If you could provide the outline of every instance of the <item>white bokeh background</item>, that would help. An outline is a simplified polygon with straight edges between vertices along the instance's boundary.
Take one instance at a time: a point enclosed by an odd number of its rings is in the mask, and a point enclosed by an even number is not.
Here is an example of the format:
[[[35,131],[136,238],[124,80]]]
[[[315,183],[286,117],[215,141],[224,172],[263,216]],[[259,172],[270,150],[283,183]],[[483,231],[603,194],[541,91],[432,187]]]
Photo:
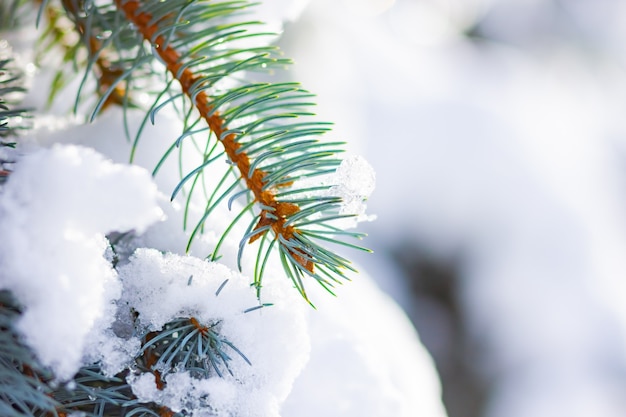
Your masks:
[[[369,203],[378,220],[369,227],[369,243],[380,255],[361,259],[367,270],[409,311],[442,371],[450,416],[519,417],[616,417],[626,415],[626,206],[625,202],[626,168],[626,3],[607,0],[340,0],[313,0],[297,22],[286,28],[281,45],[296,62],[295,77],[319,95],[319,114],[337,123],[335,134],[350,141],[354,152],[364,154],[377,170],[377,188]],[[431,294],[414,290],[423,276],[398,262],[398,258],[434,263],[451,272],[449,295],[452,307]],[[451,373],[448,361],[458,361],[465,375]]]

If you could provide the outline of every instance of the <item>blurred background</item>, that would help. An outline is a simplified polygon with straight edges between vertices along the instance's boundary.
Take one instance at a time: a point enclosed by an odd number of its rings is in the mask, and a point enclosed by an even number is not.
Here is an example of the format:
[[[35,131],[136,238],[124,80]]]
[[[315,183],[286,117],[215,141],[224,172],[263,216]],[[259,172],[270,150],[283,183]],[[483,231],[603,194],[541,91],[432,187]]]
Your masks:
[[[377,172],[377,187],[368,207],[379,219],[364,226],[370,236],[367,243],[377,254],[359,259],[363,269],[404,307],[437,364],[443,387],[443,397],[450,417],[626,417],[626,2],[619,0],[311,0],[298,19],[285,27],[280,46],[297,62],[293,77],[318,94],[319,115],[336,123],[335,136],[349,141],[352,153],[365,155]]]

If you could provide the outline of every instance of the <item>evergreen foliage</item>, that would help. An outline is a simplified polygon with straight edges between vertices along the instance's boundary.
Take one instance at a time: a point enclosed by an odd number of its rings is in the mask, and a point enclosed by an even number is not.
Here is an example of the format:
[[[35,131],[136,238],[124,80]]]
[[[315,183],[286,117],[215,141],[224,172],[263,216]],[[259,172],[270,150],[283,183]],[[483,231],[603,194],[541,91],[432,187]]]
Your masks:
[[[346,270],[353,270],[349,261],[323,246],[327,242],[363,249],[344,241],[345,237],[361,239],[363,234],[342,232],[332,224],[334,220],[353,215],[341,213],[342,198],[330,192],[332,185],[308,187],[299,185],[299,181],[328,174],[338,167],[343,143],[324,141],[319,137],[330,129],[329,124],[315,120],[310,110],[312,95],[295,83],[254,82],[255,75],[283,67],[290,62],[281,57],[276,47],[266,44],[274,34],[264,32],[260,22],[245,20],[245,10],[251,5],[246,1],[132,0],[103,2],[63,0],[64,15],[69,16],[81,38],[73,44],[65,44],[66,60],[73,59],[72,66],[86,66],[75,108],[79,106],[91,76],[95,76],[99,98],[91,111],[91,120],[108,105],[117,104],[127,108],[136,106],[135,95],[148,92],[152,97],[143,123],[137,132],[126,131],[134,144],[131,162],[146,122],[155,123],[156,114],[165,106],[177,107],[186,127],[163,157],[162,162],[188,141],[203,154],[202,164],[184,174],[172,194],[172,199],[186,188],[188,205],[192,193],[203,193],[207,195],[204,215],[191,228],[189,247],[196,236],[201,233],[210,214],[225,200],[246,199],[247,203],[233,222],[244,221],[247,212],[252,217],[241,241],[240,255],[247,244],[259,240],[258,257],[260,261],[255,273],[254,284],[260,294],[266,259],[276,246],[287,274],[304,298],[308,300],[303,281],[306,276],[312,277],[328,290],[342,279]],[[63,40],[61,11],[45,1],[41,12],[51,17],[46,33],[52,37],[50,44]],[[205,190],[203,173],[210,165],[226,159],[231,166],[222,179]],[[67,73],[63,68],[54,79],[53,94],[61,88]],[[207,258],[215,261],[219,256],[219,244]],[[231,231],[229,226],[223,233],[223,238]],[[87,55],[78,52],[82,47]]]
[[[18,69],[12,68],[10,59],[0,59],[0,148],[15,148],[16,144],[15,141],[7,139],[23,126],[15,122],[15,118],[25,116],[25,110],[20,108],[16,109],[9,107],[8,98],[25,91],[21,85],[21,80],[22,76]],[[13,161],[4,154],[0,154],[0,184],[5,181],[10,172],[9,166]]]
[[[0,415],[8,417],[15,417],[30,416],[37,412],[50,415],[55,412],[57,404],[50,396],[52,390],[46,381],[50,380],[50,374],[38,362],[34,355],[20,341],[19,336],[12,326],[21,313],[20,307],[8,291],[0,291]]]
[[[239,244],[238,264],[245,247],[254,244],[257,251],[253,282],[260,300],[266,263],[271,256],[278,256],[293,285],[310,304],[304,282],[308,276],[328,290],[345,278],[345,271],[354,269],[348,260],[327,247],[340,245],[364,250],[344,239],[362,239],[362,233],[342,231],[335,221],[354,215],[342,213],[342,196],[333,194],[333,185],[309,181],[336,171],[344,143],[325,141],[322,136],[331,126],[315,119],[311,111],[312,95],[293,82],[271,83],[264,81],[265,74],[290,63],[269,42],[274,35],[264,31],[262,23],[246,19],[247,0],[103,0],[45,0],[33,3],[16,0],[0,6],[0,29],[9,29],[21,15],[35,9],[42,32],[40,49],[62,54],[64,65],[52,80],[50,102],[76,74],[82,74],[74,110],[90,106],[91,121],[110,106],[121,106],[125,111],[143,107],[146,115],[136,132],[126,125],[127,138],[133,143],[132,162],[147,123],[158,123],[157,114],[168,105],[178,110],[185,128],[153,170],[156,175],[166,158],[173,158],[185,145],[195,148],[202,156],[202,163],[182,175],[171,196],[183,195],[188,208],[193,195],[205,197],[205,211],[196,223],[182,225],[190,230],[188,248],[206,226],[211,214],[221,203],[232,207],[235,200],[246,200],[206,259],[219,260],[221,244],[239,221],[247,225]],[[187,371],[199,378],[229,373],[231,360],[244,361],[251,365],[244,352],[219,334],[220,322],[200,323],[193,317],[179,317],[156,333],[134,327],[143,344],[131,370],[127,369],[113,377],[106,376],[96,363],[83,368],[69,384],[59,384],[22,344],[13,326],[20,310],[9,293],[0,292],[0,416],[68,416],[73,413],[88,416],[180,416],[162,405],[138,402],[126,379],[134,371],[153,373],[160,390],[169,372]],[[0,61],[0,99],[22,89],[14,84],[20,77],[5,69],[9,61]],[[14,116],[23,114],[23,110],[11,110],[0,100],[0,132],[4,138],[15,128],[10,122]],[[204,178],[205,171],[220,161],[229,163],[220,180]],[[2,139],[2,147],[11,147],[16,143]],[[138,97],[149,94],[147,107]],[[11,173],[2,168],[0,180]]]

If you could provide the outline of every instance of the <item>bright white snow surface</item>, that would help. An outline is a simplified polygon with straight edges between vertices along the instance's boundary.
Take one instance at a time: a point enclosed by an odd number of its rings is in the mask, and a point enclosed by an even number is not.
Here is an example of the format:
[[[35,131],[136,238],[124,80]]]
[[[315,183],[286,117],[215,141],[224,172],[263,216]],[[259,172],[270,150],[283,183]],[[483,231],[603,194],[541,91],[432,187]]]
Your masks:
[[[28,138],[21,139],[21,157],[1,196],[0,232],[3,236],[2,287],[12,289],[26,308],[24,322],[32,313],[37,315],[20,326],[26,341],[63,381],[70,378],[80,364],[100,361],[106,374],[114,374],[128,365],[140,345],[130,330],[123,335],[123,312],[132,306],[139,314],[139,325],[153,331],[172,318],[194,316],[204,325],[219,322],[219,332],[240,350],[252,365],[233,353],[232,374],[198,381],[185,372],[171,372],[164,376],[168,389],[157,391],[153,375],[132,372],[128,380],[140,401],[156,401],[175,410],[185,410],[193,415],[284,417],[307,415],[377,417],[392,412],[394,416],[444,417],[437,378],[431,361],[404,313],[370,281],[366,273],[352,275],[336,299],[310,282],[307,288],[318,310],[311,309],[292,286],[274,257],[267,265],[261,302],[273,305],[245,313],[258,304],[250,284],[255,258],[255,248],[243,252],[241,273],[237,271],[237,252],[246,224],[237,224],[221,247],[219,262],[205,261],[241,204],[234,200],[232,211],[224,205],[213,212],[205,229],[185,254],[190,232],[205,208],[202,193],[195,193],[186,209],[186,195],[182,192],[170,203],[170,195],[180,178],[180,172],[187,172],[202,161],[191,145],[181,147],[182,156],[170,157],[151,180],[149,173],[182,130],[181,120],[169,108],[160,111],[155,128],[148,125],[138,146],[134,165],[129,165],[130,146],[125,136],[121,109],[110,108],[92,124],[83,124],[80,118],[61,116],[72,92],[47,115],[39,115]],[[361,215],[360,220],[368,220],[362,200],[374,190],[374,171],[362,157],[348,157],[336,175],[328,179],[347,200],[346,211]],[[117,241],[115,250],[121,260],[116,270],[110,265],[114,255],[103,235],[132,229],[134,233]],[[228,166],[225,161],[215,163],[206,170],[208,181],[219,178]],[[131,111],[127,118],[132,132],[145,114]],[[36,88],[29,98],[29,105],[40,105],[42,88]],[[41,73],[33,85],[45,86],[47,74]],[[101,172],[120,173],[115,180]]]
[[[220,332],[243,352],[253,366],[235,356],[231,366],[235,376],[200,381],[180,372],[167,375],[168,389],[157,391],[152,375],[133,375],[129,379],[137,396],[146,401],[157,401],[174,409],[194,410],[195,415],[203,415],[204,397],[217,411],[216,415],[287,416],[323,415],[332,416],[379,416],[392,409],[395,416],[445,417],[439,395],[439,383],[430,359],[421,346],[414,330],[403,313],[371,283],[366,274],[352,276],[354,281],[344,285],[336,299],[311,284],[308,288],[318,309],[311,309],[291,286],[278,265],[269,264],[262,302],[272,302],[273,306],[247,313],[245,309],[258,305],[248,277],[236,272],[234,259],[238,246],[237,234],[223,246],[224,263],[210,263],[195,257],[182,255],[189,232],[182,231],[181,207],[170,206],[165,197],[159,201],[169,217],[156,223],[131,243],[157,249],[138,249],[126,264],[119,266],[119,279],[104,259],[105,242],[94,248],[90,264],[102,266],[100,275],[90,274],[96,286],[108,282],[115,291],[106,301],[116,297],[139,312],[140,324],[151,330],[159,329],[166,322],[177,317],[194,316],[201,322],[220,322]],[[59,130],[57,121],[48,120],[33,134],[39,144],[52,146],[50,150],[37,150],[24,156],[22,168],[33,182],[43,173],[28,161],[58,154],[76,154],[104,161],[98,153],[70,144],[74,142],[92,146],[118,160],[127,158],[129,148],[124,138],[120,111],[112,108],[91,126],[68,124]],[[117,206],[102,202],[103,197],[87,194],[80,198],[74,196],[75,187],[65,187],[70,183],[55,174],[56,165],[52,165],[45,184],[49,191],[38,190],[38,207],[47,207],[51,198],[61,207],[68,198],[76,205],[64,213],[70,224],[76,216],[86,221],[86,231],[94,228],[89,219],[97,223],[102,216],[113,216]],[[116,337],[109,328],[114,312],[108,311],[109,316],[88,337],[87,360],[100,360],[111,375],[123,368],[136,352],[138,340]],[[87,283],[64,287],[66,292],[58,295],[56,280],[45,293],[35,287],[43,277],[39,274],[28,280],[28,291],[45,301],[36,319],[41,327],[67,322],[65,314],[84,319],[88,314],[78,314],[83,304],[70,311],[56,309],[50,303],[63,304]],[[337,175],[347,179],[342,192],[347,196],[365,195],[372,190],[373,171],[364,160],[353,156]],[[11,264],[21,278],[30,277],[34,264],[49,272],[52,260],[35,245],[25,249]],[[69,348],[63,342],[53,352],[49,345],[30,344],[43,359],[65,350],[75,359],[62,368],[51,360],[46,361],[66,378],[76,369],[76,358],[85,342],[81,339]],[[120,170],[139,173],[152,197],[151,204],[142,208],[148,214],[136,228],[158,219],[155,189],[145,171],[133,166],[101,162]],[[159,155],[159,146],[166,146],[172,137],[169,128],[148,130],[152,152],[144,155],[149,167]],[[70,252],[74,247],[57,246],[55,257],[65,260],[55,270],[59,276],[83,264]],[[2,200],[5,206],[15,205],[17,188],[23,186],[18,173],[10,180]],[[16,212],[28,217],[40,216],[39,221],[49,227],[58,227],[48,212],[30,212],[27,204],[21,204]],[[216,235],[210,232],[201,236],[193,250],[200,253],[215,244]],[[367,176],[361,188],[354,180],[353,168]],[[163,116],[157,123],[179,127],[177,120]],[[157,175],[157,182],[171,187],[172,177]],[[89,309],[96,317],[100,305],[89,300]],[[89,193],[98,194],[103,190],[119,190],[92,186]],[[116,187],[133,187],[133,182],[124,177],[125,184],[111,184]],[[76,181],[83,181],[89,171],[75,173]],[[228,220],[215,215],[215,227]],[[29,229],[26,233],[39,234],[49,229]],[[215,293],[225,279],[229,280],[217,297]],[[249,268],[251,258],[244,257],[244,270]],[[79,336],[84,339],[88,330],[84,327]],[[130,226],[121,224],[115,230],[124,230]],[[57,234],[50,236],[51,243],[57,241]],[[23,261],[30,258],[37,259],[37,263]],[[124,195],[124,199],[132,201],[132,196]],[[161,251],[178,252],[163,255]]]
[[[625,168],[626,39],[624,33],[624,2],[564,0],[370,0],[366,2],[315,0],[283,42],[298,64],[296,77],[318,92],[323,115],[334,120],[341,135],[359,130],[365,140],[357,144],[377,171],[377,189],[370,202],[370,210],[380,218],[369,230],[376,249],[397,248],[398,239],[411,240],[446,258],[462,254],[461,279],[462,316],[468,321],[471,340],[484,349],[473,365],[483,373],[491,388],[483,415],[490,417],[618,417],[626,415],[626,205],[624,200]],[[465,38],[464,33],[478,24],[477,39]],[[411,303],[400,283],[397,297]]]
[[[0,288],[10,289],[26,308],[18,323],[18,328],[44,364],[50,366],[59,379],[69,379],[81,364],[85,339],[97,320],[110,310],[110,303],[120,295],[120,288],[110,264],[103,256],[107,243],[104,234],[114,230],[126,231],[132,229],[140,232],[161,217],[162,213],[156,203],[157,189],[146,170],[138,167],[114,164],[89,148],[56,145],[49,149],[41,149],[30,153],[21,158],[0,197]]]
[[[131,385],[141,401],[154,401],[165,405],[174,411],[193,410],[196,415],[203,415],[202,411],[208,404],[219,416],[244,415],[278,416],[281,404],[289,393],[294,380],[306,363],[310,349],[309,338],[303,312],[305,305],[290,302],[289,294],[280,296],[275,290],[272,294],[276,304],[263,310],[245,311],[258,305],[255,294],[251,289],[247,278],[219,263],[210,263],[198,258],[171,254],[164,255],[154,249],[138,249],[127,264],[118,270],[124,288],[122,302],[133,307],[139,315],[139,324],[151,331],[160,330],[168,322],[181,317],[193,317],[203,324],[217,324],[218,333],[236,346],[252,364],[251,366],[234,351],[227,352],[233,359],[228,363],[233,376],[223,370],[224,377],[214,376],[203,381],[179,372],[165,374],[166,390],[158,391],[152,374],[130,376]],[[216,295],[225,280],[228,281]]]

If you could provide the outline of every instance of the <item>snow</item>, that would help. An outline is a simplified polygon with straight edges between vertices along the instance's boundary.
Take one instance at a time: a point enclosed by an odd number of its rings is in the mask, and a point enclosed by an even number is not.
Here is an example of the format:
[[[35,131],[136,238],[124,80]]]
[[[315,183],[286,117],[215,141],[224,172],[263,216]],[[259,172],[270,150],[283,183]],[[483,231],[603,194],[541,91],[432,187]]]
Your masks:
[[[359,288],[345,288],[345,294],[334,301],[328,294],[318,293],[319,311],[313,311],[295,292],[277,265],[270,263],[267,270],[280,277],[269,281],[263,293],[263,301],[274,305],[245,313],[258,304],[247,277],[222,263],[211,262],[181,253],[188,234],[180,228],[182,213],[161,196],[144,168],[110,162],[93,150],[71,144],[86,136],[97,149],[114,149],[112,157],[121,159],[112,142],[124,149],[123,133],[107,128],[120,113],[113,110],[89,128],[71,123],[57,126],[51,134],[43,128],[34,135],[51,148],[37,149],[32,142],[5,188],[2,201],[4,245],[15,246],[15,240],[31,235],[20,256],[2,259],[21,279],[6,285],[19,295],[26,292],[37,299],[19,298],[28,306],[24,318],[34,314],[39,326],[24,334],[41,357],[61,379],[69,379],[82,363],[99,362],[107,375],[113,375],[130,365],[140,346],[129,321],[123,323],[124,310],[131,306],[138,314],[141,331],[157,331],[167,322],[179,317],[197,317],[200,323],[220,322],[220,333],[246,355],[252,366],[236,355],[230,366],[235,375],[199,380],[182,371],[166,374],[167,389],[157,391],[152,374],[133,374],[128,378],[136,395],[144,401],[156,401],[175,410],[182,409],[201,415],[207,402],[197,400],[206,397],[218,415],[297,415],[298,404],[317,403],[312,409],[328,415],[364,415],[360,397],[373,389],[381,395],[369,395],[372,413],[388,407],[397,408],[397,415],[410,415],[417,405],[410,402],[415,388],[421,390],[430,401],[419,400],[419,407],[432,406],[427,415],[442,416],[435,374],[408,321],[364,276],[353,277],[360,282]],[[373,188],[373,170],[363,159],[348,158],[332,181],[360,202]],[[64,292],[55,297],[60,288],[57,281],[48,280],[50,287],[41,287],[42,273],[35,274],[33,263],[23,260],[35,258],[49,275],[54,264],[44,251],[54,247],[58,275],[69,275],[72,280]],[[112,256],[103,233],[133,229],[130,239],[114,241],[119,263],[116,272],[109,263]],[[381,323],[389,334],[378,347],[369,347],[369,330],[375,319],[393,323],[397,328]],[[336,409],[337,402],[319,402],[311,389],[331,384],[344,409]],[[46,229],[17,228],[16,216],[20,215]],[[177,247],[179,255],[141,246],[148,244]],[[66,225],[68,242],[59,246],[56,229]],[[230,239],[225,245],[225,253],[235,254],[239,241]],[[153,146],[168,140],[168,129],[162,129],[161,138],[153,137]],[[38,345],[35,339],[44,327],[46,344]],[[369,181],[355,181],[354,173],[366,173]],[[375,317],[368,317],[369,305],[379,306]],[[34,238],[49,233],[50,239],[33,243]],[[409,373],[405,362],[391,359],[405,357],[412,364]],[[204,245],[216,240],[211,234],[203,237]],[[76,305],[69,302],[80,295],[82,301]],[[386,355],[388,349],[398,349],[398,354]],[[393,347],[387,346],[389,337],[396,339]],[[54,138],[62,138],[64,145],[54,144]],[[85,191],[74,196],[74,189]],[[220,293],[215,292],[227,280]],[[70,198],[72,207],[65,207]]]
[[[113,164],[89,148],[56,145],[50,149],[42,149],[28,153],[20,159],[2,192],[0,203],[0,262],[3,266],[0,278],[0,288],[11,290],[26,308],[17,325],[19,330],[44,364],[50,366],[59,379],[70,379],[80,366],[86,336],[112,300],[119,296],[119,284],[109,262],[103,257],[107,244],[104,234],[114,230],[124,231],[134,229],[139,233],[162,216],[156,204],[157,190],[148,173],[142,168]]]
[[[195,239],[188,254],[184,252],[193,224],[205,212],[203,196],[189,198],[188,208],[184,191],[171,202],[169,196],[183,173],[195,168],[203,159],[191,146],[182,146],[179,154],[169,158],[153,178],[150,174],[168,146],[179,136],[183,124],[173,108],[163,108],[156,117],[156,126],[146,126],[132,165],[128,163],[131,147],[125,136],[123,121],[127,120],[131,133],[140,125],[144,113],[130,110],[125,119],[120,109],[110,107],[91,124],[84,124],[81,116],[65,116],[66,105],[74,100],[71,85],[47,114],[36,113],[35,128],[20,140],[19,161],[0,195],[0,287],[12,290],[25,309],[18,327],[27,343],[60,380],[69,381],[81,365],[98,363],[109,377],[129,368],[128,381],[139,400],[159,404],[197,416],[376,416],[381,415],[443,417],[439,383],[431,361],[404,313],[373,284],[367,273],[352,276],[335,299],[312,283],[307,287],[319,310],[313,310],[294,289],[276,257],[268,262],[260,302],[250,284],[256,258],[255,246],[243,252],[241,273],[237,268],[237,252],[245,224],[237,224],[222,246],[221,257],[213,263],[206,259],[241,205],[236,200],[231,211],[224,205],[213,212],[204,232]],[[141,373],[132,363],[140,348],[139,334],[162,329],[169,320],[193,317],[204,327],[217,323],[216,331],[244,354],[251,364],[235,353],[229,364],[232,373],[200,379],[181,369],[163,370],[164,390],[158,390],[153,373]],[[346,199],[345,212],[358,215],[356,221],[369,220],[365,203],[374,189],[375,173],[363,157],[347,157],[335,175],[324,180]],[[294,18],[306,2],[282,2],[278,5],[267,3],[259,11],[288,19]],[[49,75],[44,69],[35,78],[27,103],[41,109]],[[228,164],[215,164],[206,170],[206,179],[220,178]],[[135,322],[131,317],[131,309],[138,314]],[[189,216],[188,225],[183,227],[185,215]],[[272,304],[254,310],[261,303]]]
[[[346,416],[373,417],[391,415],[401,417],[419,416],[446,417],[440,398],[440,386],[431,358],[422,346],[415,346],[416,332],[406,316],[392,300],[380,291],[368,275],[352,276],[350,284],[337,288],[337,298],[324,297],[319,288],[311,287],[309,291],[316,300],[317,310],[309,310],[307,317],[312,346],[310,359],[305,369],[295,382],[293,389],[283,408],[283,417]]]
[[[293,304],[289,302],[292,290],[282,296],[274,291],[273,306],[246,312],[259,304],[250,288],[248,279],[218,263],[205,261],[194,257],[169,254],[164,255],[153,249],[138,249],[127,264],[119,269],[119,275],[124,287],[121,302],[131,306],[138,313],[139,325],[150,331],[161,330],[165,324],[177,318],[194,317],[205,327],[219,323],[219,335],[234,344],[253,365],[234,354],[228,366],[234,375],[214,376],[203,380],[195,378],[184,372],[163,373],[167,387],[162,391],[157,390],[152,378],[152,385],[146,382],[151,376],[130,376],[131,386],[147,401],[156,401],[178,411],[183,408],[190,412],[199,413],[210,403],[218,416],[244,415],[278,416],[278,408],[291,389],[292,383],[307,361],[310,348],[309,339],[304,320],[304,303]],[[207,397],[208,400],[195,403],[191,400]]]
[[[342,206],[340,209],[340,214],[351,214],[356,216],[355,221],[346,224],[345,227],[356,227],[356,223],[360,221],[370,221],[375,219],[375,216],[369,216],[366,214],[367,206],[366,202],[375,189],[376,178],[374,170],[364,157],[358,155],[354,155],[344,159],[333,175],[330,182],[337,185],[332,186],[328,192],[331,195],[342,197]]]
[[[225,291],[221,297],[216,296],[217,290],[224,281],[230,281],[226,288],[230,289],[234,285],[239,289],[247,287],[245,278],[239,274],[218,263],[210,263],[194,257],[183,257],[171,254],[163,255],[157,250],[140,248],[135,251],[129,263],[119,268],[120,279],[124,286],[124,297],[121,299],[139,313],[139,323],[149,331],[160,330],[167,323],[179,317],[196,317],[202,322],[229,317],[258,304],[252,292],[245,291],[229,297],[225,294],[232,294],[232,291]]]
[[[169,376],[167,380],[168,384],[163,390],[156,389],[154,375],[149,373],[143,374],[137,377],[128,377],[134,392],[140,402],[154,402],[165,405],[174,412],[187,412],[194,417],[211,416],[225,416],[238,415],[233,413],[241,412],[253,413],[257,412],[261,413],[268,412],[263,408],[243,411],[235,409],[240,405],[234,391],[235,387],[224,380],[219,378],[199,379],[191,377],[188,372],[178,372]],[[266,415],[275,415],[271,413]]]

